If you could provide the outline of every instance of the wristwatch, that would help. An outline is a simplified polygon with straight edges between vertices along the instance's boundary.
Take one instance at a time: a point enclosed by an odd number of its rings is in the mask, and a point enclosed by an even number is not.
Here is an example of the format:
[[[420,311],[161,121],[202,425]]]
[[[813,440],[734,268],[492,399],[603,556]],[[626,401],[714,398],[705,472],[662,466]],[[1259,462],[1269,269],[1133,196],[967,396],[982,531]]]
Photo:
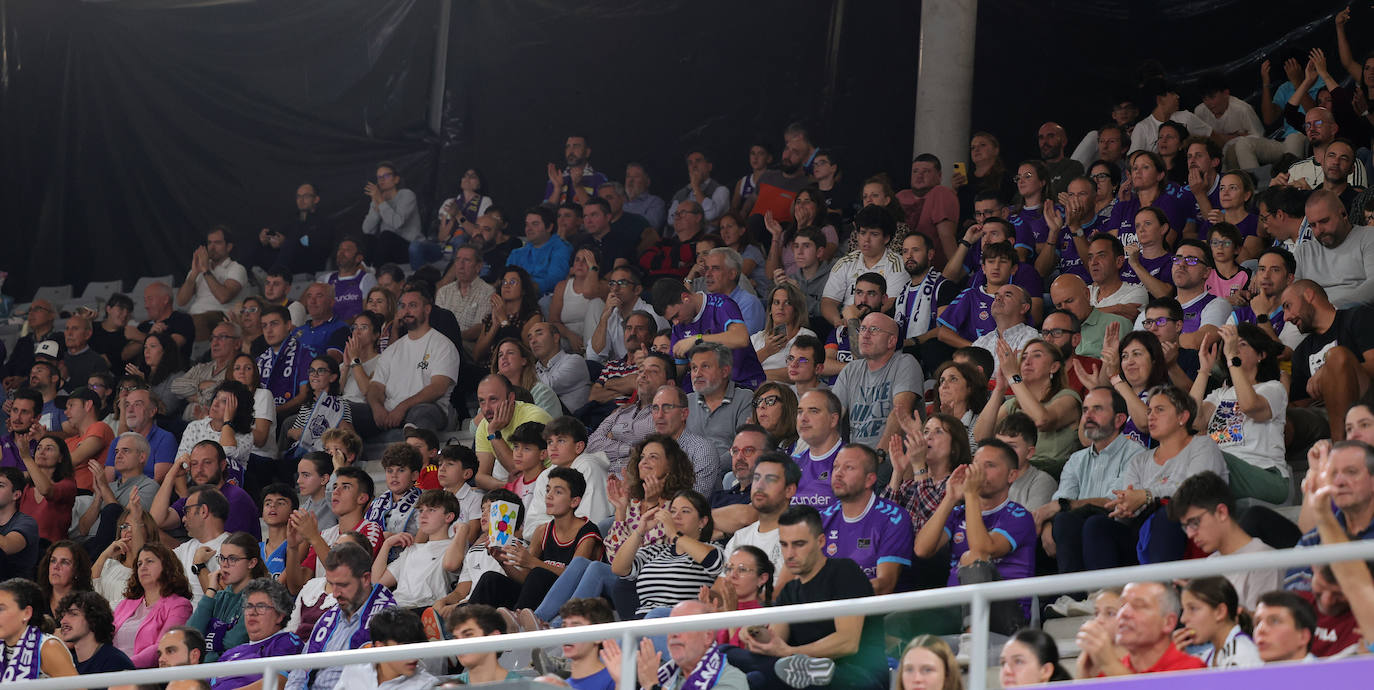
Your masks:
[[[207,568],[207,564],[193,564],[190,569],[191,573],[194,575],[198,575]]]
[[[351,360],[350,365],[353,366],[359,366],[363,363],[360,359],[355,357]]]
[[[1242,360],[1238,356],[1234,356],[1230,358],[1230,366],[1238,368],[1242,366]]]
[[[1270,322],[1270,316],[1267,314],[1255,314],[1255,320],[1257,324],[1264,324]]]
[[[1010,378],[1011,384],[1014,385],[1022,383],[1023,380],[1021,374],[1013,374]]]
[[[1058,502],[1061,512],[1068,512],[1072,509],[1070,499],[1064,498],[1059,498]]]
[[[501,430],[496,430],[488,435],[487,438],[488,441],[491,441],[502,438]]]

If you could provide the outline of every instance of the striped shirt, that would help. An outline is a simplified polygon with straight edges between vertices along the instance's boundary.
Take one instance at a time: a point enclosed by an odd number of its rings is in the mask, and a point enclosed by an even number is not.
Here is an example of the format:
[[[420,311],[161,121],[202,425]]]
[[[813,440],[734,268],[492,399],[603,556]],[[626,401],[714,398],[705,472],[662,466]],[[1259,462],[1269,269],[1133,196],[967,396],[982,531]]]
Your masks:
[[[707,543],[711,550],[700,564],[686,554],[676,552],[671,541],[666,541],[638,550],[628,578],[635,581],[640,603],[635,613],[641,617],[654,608],[673,606],[681,602],[696,599],[702,586],[710,587],[723,569],[725,559],[721,547]]]

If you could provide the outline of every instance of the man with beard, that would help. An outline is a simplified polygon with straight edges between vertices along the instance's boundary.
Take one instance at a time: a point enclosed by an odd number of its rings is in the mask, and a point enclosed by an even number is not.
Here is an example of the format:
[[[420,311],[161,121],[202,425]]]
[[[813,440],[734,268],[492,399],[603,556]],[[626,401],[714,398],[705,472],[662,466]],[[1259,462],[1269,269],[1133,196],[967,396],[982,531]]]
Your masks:
[[[335,255],[338,270],[329,274],[326,280],[333,288],[334,296],[333,315],[343,321],[348,323],[363,310],[366,295],[376,284],[376,280],[364,265],[364,257],[359,240],[352,236],[343,238],[339,243]]]
[[[46,434],[46,430],[38,420],[43,406],[42,394],[32,388],[22,388],[11,394],[6,422],[6,433],[0,436],[0,467],[14,467],[22,470],[26,467],[22,457],[31,457],[39,439]],[[20,444],[27,444],[26,452],[21,452]]]
[[[928,364],[946,361],[952,354],[952,350],[936,339],[936,320],[939,314],[959,293],[959,286],[931,267],[935,257],[935,249],[930,239],[918,233],[910,233],[903,239],[902,250],[903,265],[911,279],[896,299],[894,314],[902,340],[901,348]]]
[[[836,458],[831,475],[831,485],[836,501],[821,512],[825,532],[828,555],[851,559],[861,567],[871,583],[876,594],[888,594],[893,592],[903,569],[911,566],[914,535],[910,515],[905,509],[875,495],[874,487],[877,480],[878,455],[866,445],[852,444],[842,448]]]
[[[1206,137],[1190,137],[1183,142],[1183,149],[1187,165],[1188,190],[1192,193],[1198,209],[1196,220],[1200,227],[1202,222],[1211,211],[1220,207],[1220,167],[1222,163],[1222,149],[1214,140]]]
[[[1364,191],[1362,187],[1353,186],[1350,182],[1350,178],[1356,158],[1353,143],[1343,138],[1338,138],[1328,144],[1322,164],[1323,181],[1315,189],[1330,191],[1336,195],[1348,212],[1358,218],[1363,216],[1363,209],[1359,209],[1360,215],[1355,215],[1356,209],[1352,207],[1355,199]]]
[[[725,548],[725,553],[732,554],[741,546],[753,546],[764,552],[773,564],[779,580],[773,582],[775,590],[787,581],[778,529],[778,519],[790,505],[801,477],[801,471],[796,462],[781,452],[768,451],[760,454],[750,471],[748,505],[756,520],[734,531]],[[718,585],[726,578],[722,575]]]
[[[225,527],[229,532],[244,531],[261,540],[260,512],[255,501],[241,488],[225,481],[226,454],[222,446],[210,439],[196,444],[188,456],[181,456],[161,483],[148,511],[163,530],[174,530],[186,520],[188,497],[192,487],[207,487],[216,489],[227,500],[232,512],[225,519]],[[182,498],[173,503],[171,499],[174,492]]]
[[[430,317],[433,306],[428,292],[418,285],[408,285],[398,304],[402,325],[406,330],[405,336],[394,340],[383,353],[367,392],[368,406],[358,406],[352,422],[363,436],[411,423],[421,428],[440,429],[448,426],[449,398],[459,374],[459,354],[453,342],[431,326]]]
[[[1324,288],[1329,299],[1338,307],[1350,307],[1374,302],[1374,228],[1352,225],[1345,206],[1336,194],[1328,190],[1317,190],[1307,198],[1305,209],[1314,242],[1302,242],[1293,251],[1297,266],[1296,277],[1313,281]]]
[[[1195,351],[1201,348],[1209,333],[1214,334],[1231,317],[1231,305],[1226,301],[1218,298],[1206,291],[1206,278],[1213,269],[1210,248],[1201,241],[1189,238],[1180,241],[1172,261],[1172,281],[1176,289],[1176,298],[1182,309],[1181,333],[1179,339],[1180,347]],[[1138,330],[1147,330],[1146,314],[1138,318],[1134,327]]]
[[[222,225],[216,225],[207,233],[204,245],[196,249],[192,256],[190,272],[177,292],[176,303],[191,315],[195,324],[195,340],[200,341],[207,340],[213,326],[224,319],[224,314],[247,283],[247,270],[228,256],[234,247],[229,229]]]
[[[1313,155],[1295,163],[1286,171],[1275,175],[1271,184],[1296,186],[1300,189],[1314,189],[1321,183],[1324,177],[1323,169],[1327,148],[1338,136],[1338,128],[1334,114],[1328,108],[1319,106],[1307,110],[1303,115],[1304,127]],[[1367,174],[1363,162],[1356,160],[1352,169],[1350,181],[1356,186],[1363,187],[1367,185]],[[1305,89],[1306,84],[1293,95],[1295,100]]]
[[[1293,351],[1289,407],[1307,407],[1326,415],[1333,442],[1345,439],[1343,412],[1368,390],[1371,377],[1374,373],[1374,330],[1360,324],[1374,323],[1374,307],[1362,305],[1347,309],[1336,309],[1321,286],[1310,280],[1297,280],[1283,292],[1281,306],[1286,320],[1307,336]]]
[[[1057,559],[1060,573],[1084,571],[1082,552],[1084,522],[1093,515],[1107,515],[1106,503],[1115,498],[1114,493],[1130,459],[1146,448],[1120,431],[1129,417],[1125,399],[1111,388],[1103,386],[1090,390],[1084,399],[1080,422],[1081,433],[1090,442],[1086,447],[1071,454],[1061,472],[1059,486],[1049,503],[1034,508],[1033,517],[1046,552]]]
[[[109,603],[98,593],[90,591],[76,591],[62,598],[55,613],[60,624],[58,635],[71,649],[77,672],[81,675],[131,670],[135,667],[126,654],[112,644],[114,635],[113,616]]]
[[[1084,174],[1084,165],[1064,154],[1067,141],[1065,129],[1056,122],[1045,122],[1037,132],[1037,141],[1039,153],[1049,173],[1049,187],[1046,191],[1046,198],[1055,200],[1059,193],[1066,191],[1069,181]]]
[[[566,166],[561,172],[553,162],[548,163],[546,170],[548,180],[543,198],[546,203],[556,207],[568,201],[573,201],[581,204],[596,193],[597,189],[608,180],[605,174],[595,171],[589,162],[592,151],[588,138],[581,135],[573,135],[566,138],[564,150],[564,161]]]
[[[358,648],[371,640],[367,622],[379,611],[396,606],[394,598],[386,588],[371,581],[372,556],[357,544],[347,543],[333,549],[323,558],[327,582],[337,602],[337,607],[327,610],[317,623],[302,653],[314,653]],[[286,686],[287,690],[329,690],[337,686],[343,666],[335,666],[319,669],[299,669],[291,671]]]
[[[919,363],[912,356],[895,350],[898,339],[896,322],[887,315],[874,313],[865,317],[860,328],[859,349],[864,359],[847,364],[831,387],[846,409],[850,427],[849,442],[866,444],[873,448],[886,448],[889,435],[900,431],[898,419],[910,419],[915,412],[918,395],[923,392],[924,376]],[[885,487],[891,472],[890,464],[881,463],[879,487]]]
[[[778,452],[770,450],[776,447],[773,439],[762,426],[747,422],[739,427],[730,448],[730,470],[735,480],[734,487],[718,489],[708,497],[716,530],[724,535],[733,534],[758,518],[757,510],[750,504],[755,490],[753,483],[756,464],[764,454]],[[731,548],[726,553],[733,553]]]
[[[624,357],[634,349],[628,346],[627,331],[633,312],[641,311],[650,317],[649,332],[639,338],[640,345],[647,345],[653,333],[669,326],[668,322],[653,312],[653,307],[641,297],[644,290],[642,275],[634,266],[619,266],[607,273],[609,290],[597,325],[587,343],[585,356],[589,361],[604,362]]]
[[[853,303],[845,306],[842,311],[843,323],[832,330],[825,343],[826,359],[823,374],[833,380],[849,363],[862,356],[854,345],[859,339],[861,321],[872,313],[881,313],[882,304],[886,291],[885,280],[883,276],[877,273],[865,273],[856,280],[853,292]]]
[[[580,411],[575,411],[579,417],[591,418],[594,425],[619,406],[629,402],[634,394],[639,366],[639,359],[643,357],[646,347],[656,328],[654,317],[648,311],[634,310],[624,321],[622,340],[625,355],[607,362],[601,367],[597,378],[590,388],[589,397],[590,403]]]
[[[1280,246],[1265,248],[1258,258],[1258,265],[1253,271],[1250,285],[1253,295],[1247,305],[1235,308],[1233,312],[1238,322],[1254,323],[1290,350],[1297,347],[1305,336],[1285,320],[1281,304],[1282,294],[1293,281],[1296,268],[1296,260],[1292,253]]]
[[[854,234],[857,238],[858,248],[836,261],[832,268],[825,287],[821,311],[824,318],[836,327],[845,323],[841,307],[856,290],[855,279],[874,271],[883,276],[885,288],[882,304],[885,310],[893,305],[908,277],[903,267],[901,257],[886,247],[896,232],[896,221],[886,209],[869,205],[856,214]]]

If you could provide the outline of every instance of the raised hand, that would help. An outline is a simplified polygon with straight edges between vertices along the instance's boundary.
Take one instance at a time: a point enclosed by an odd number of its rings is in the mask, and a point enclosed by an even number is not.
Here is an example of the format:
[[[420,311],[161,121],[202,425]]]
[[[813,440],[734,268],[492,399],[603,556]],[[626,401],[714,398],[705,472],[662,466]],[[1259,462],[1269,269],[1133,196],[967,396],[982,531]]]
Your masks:
[[[1219,356],[1220,344],[1219,339],[1216,334],[1210,332],[1205,335],[1198,351],[1199,363],[1199,371],[1206,372],[1210,372],[1213,368]]]
[[[624,482],[618,477],[614,475],[608,478],[607,485],[607,497],[613,508],[620,509],[624,509],[628,504],[628,494]]]
[[[563,185],[563,176],[561,172],[555,164],[551,162],[547,164],[546,171],[547,178],[555,189],[561,188]]]
[[[645,497],[657,497],[661,496],[662,491],[664,484],[664,478],[654,475],[648,475],[641,478]]]
[[[226,424],[230,424],[233,420],[237,410],[238,400],[236,395],[226,395],[223,410],[223,417],[222,421]]]
[[[964,487],[967,480],[970,465],[964,464],[956,467],[951,473],[947,481],[945,495],[947,500],[953,500],[957,502],[965,495],[965,491]]]

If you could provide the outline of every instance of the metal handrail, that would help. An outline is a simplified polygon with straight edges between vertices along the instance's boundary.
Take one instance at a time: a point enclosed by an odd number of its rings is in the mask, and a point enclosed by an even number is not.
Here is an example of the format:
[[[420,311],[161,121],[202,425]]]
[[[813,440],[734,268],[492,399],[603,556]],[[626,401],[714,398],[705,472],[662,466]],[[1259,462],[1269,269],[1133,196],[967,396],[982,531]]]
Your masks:
[[[674,633],[780,623],[805,622],[843,616],[872,615],[967,604],[971,606],[972,647],[969,664],[969,688],[986,688],[989,602],[1076,591],[1089,591],[1139,581],[1168,581],[1262,569],[1290,568],[1354,560],[1374,560],[1374,540],[1363,541],[1028,578],[860,598],[679,617],[647,619],[457,640],[449,640],[371,649],[346,650],[157,669],[149,669],[20,682],[25,690],[64,690],[122,684],[163,683],[178,679],[197,679],[262,673],[264,690],[277,690],[277,674],[292,670],[405,659],[424,659],[495,651],[500,652],[619,638],[623,650],[620,689],[631,690],[636,686],[635,655],[639,638]]]

